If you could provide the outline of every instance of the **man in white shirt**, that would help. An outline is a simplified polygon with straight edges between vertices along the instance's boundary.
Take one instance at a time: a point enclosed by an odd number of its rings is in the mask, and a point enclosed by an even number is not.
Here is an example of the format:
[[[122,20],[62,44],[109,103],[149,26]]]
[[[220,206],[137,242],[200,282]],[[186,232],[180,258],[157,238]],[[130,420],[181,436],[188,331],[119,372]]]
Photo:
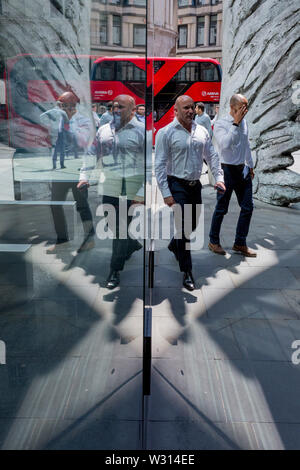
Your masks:
[[[252,159],[248,137],[248,128],[246,120],[244,118],[248,110],[248,102],[247,98],[240,94],[236,94],[231,97],[230,104],[230,113],[224,118],[219,118],[214,125],[214,136],[218,145],[220,158],[223,171],[226,188],[226,193],[217,193],[217,204],[213,215],[210,232],[210,238],[209,249],[215,253],[223,255],[226,253],[220,244],[220,230],[224,215],[227,213],[232,193],[234,191],[241,209],[236,229],[235,241],[233,247],[234,251],[249,257],[256,257],[256,253],[249,249],[246,242],[253,210],[252,189],[252,180],[254,176]]]
[[[116,219],[116,227],[107,218],[108,224],[114,235],[112,246],[112,253],[110,265],[110,272],[106,282],[106,287],[112,290],[120,284],[120,273],[124,268],[125,263],[134,252],[142,248],[141,242],[131,237],[128,231],[133,216],[128,215],[128,208],[135,202],[144,203],[144,189],[143,185],[144,179],[145,135],[145,126],[135,118],[136,108],[134,99],[128,95],[119,95],[113,101],[113,120],[99,128],[96,136],[98,161],[97,165],[100,170],[98,191],[102,198],[102,203],[111,205],[115,209]],[[127,205],[127,216],[120,219],[120,206],[122,199]],[[80,176],[80,184],[88,185],[88,174],[82,169]],[[127,233],[126,238],[121,234],[120,223]]]
[[[195,106],[193,99],[186,95],[182,95],[176,101],[174,109],[176,117],[170,124],[159,130],[156,136],[155,165],[155,171],[158,185],[166,205],[171,206],[178,203],[182,209],[182,237],[172,239],[168,247],[174,254],[179,263],[180,269],[184,274],[183,279],[183,286],[190,290],[194,290],[194,281],[192,273],[192,263],[190,251],[185,247],[188,240],[184,234],[184,204],[192,204],[192,231],[197,227],[197,205],[202,203],[200,178],[204,158],[211,169],[216,181],[215,187],[221,191],[225,191],[223,180],[223,172],[220,166],[219,158],[212,145],[208,132],[203,126],[197,125],[193,119]]]
[[[73,196],[77,204],[76,208],[80,215],[84,231],[84,240],[78,252],[94,248],[94,231],[92,214],[88,202],[88,190],[86,185],[79,184],[75,181],[70,181],[69,178],[66,180],[53,181],[51,189],[51,201],[65,201],[68,193],[71,188]],[[58,99],[65,114],[63,122],[64,133],[69,134],[74,142],[76,139],[76,145],[85,153],[93,137],[93,126],[91,120],[82,114],[77,110],[77,106],[80,102],[79,98],[71,91],[67,91],[61,95]],[[54,253],[58,246],[68,241],[68,229],[63,207],[60,205],[51,205],[51,209],[53,217],[55,230],[57,235],[57,239],[55,245],[47,250],[48,253]]]

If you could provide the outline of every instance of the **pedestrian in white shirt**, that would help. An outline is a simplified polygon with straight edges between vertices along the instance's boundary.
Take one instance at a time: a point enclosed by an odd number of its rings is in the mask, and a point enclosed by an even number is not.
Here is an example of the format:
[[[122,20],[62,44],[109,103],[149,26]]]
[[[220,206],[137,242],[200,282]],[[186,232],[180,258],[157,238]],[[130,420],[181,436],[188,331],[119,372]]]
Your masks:
[[[159,130],[156,137],[155,164],[155,171],[158,185],[167,206],[178,204],[182,207],[182,237],[172,239],[168,247],[174,254],[179,263],[180,269],[184,274],[183,279],[183,286],[192,291],[195,287],[192,272],[192,263],[190,251],[186,246],[188,240],[184,233],[184,204],[192,204],[192,231],[197,227],[197,205],[202,203],[200,179],[204,158],[211,169],[216,181],[215,188],[224,191],[223,172],[220,166],[219,158],[212,145],[208,132],[203,126],[197,125],[193,119],[195,106],[193,99],[186,95],[181,95],[176,101],[174,109],[176,117],[170,124]]]
[[[113,101],[113,120],[98,129],[96,139],[97,165],[100,171],[98,188],[103,204],[109,204],[114,208],[116,216],[116,226],[108,219],[108,225],[114,235],[112,246],[112,253],[110,265],[110,271],[105,285],[109,289],[115,289],[120,284],[120,272],[124,269],[125,263],[134,252],[142,248],[141,242],[131,237],[128,229],[132,220],[129,209],[134,202],[143,203],[144,199],[144,189],[143,185],[144,179],[145,135],[145,125],[135,118],[136,108],[134,99],[128,95],[119,95]],[[80,176],[80,184],[88,184],[89,175],[82,169]],[[122,217],[120,202],[125,200],[127,207],[127,217]],[[120,225],[126,229],[127,237],[122,236]]]
[[[236,94],[231,97],[230,104],[230,113],[224,118],[219,118],[214,125],[214,134],[219,150],[221,165],[224,172],[224,177],[226,188],[226,193],[217,193],[217,204],[213,215],[210,232],[210,238],[209,249],[215,253],[223,255],[226,254],[220,243],[220,230],[224,215],[227,214],[230,201],[233,191],[236,193],[237,199],[241,209],[236,229],[235,241],[233,247],[234,251],[249,257],[256,257],[256,253],[249,249],[246,242],[253,210],[252,187],[252,180],[254,176],[253,164],[248,137],[248,128],[246,120],[244,118],[248,111],[248,101],[246,97],[240,94]]]

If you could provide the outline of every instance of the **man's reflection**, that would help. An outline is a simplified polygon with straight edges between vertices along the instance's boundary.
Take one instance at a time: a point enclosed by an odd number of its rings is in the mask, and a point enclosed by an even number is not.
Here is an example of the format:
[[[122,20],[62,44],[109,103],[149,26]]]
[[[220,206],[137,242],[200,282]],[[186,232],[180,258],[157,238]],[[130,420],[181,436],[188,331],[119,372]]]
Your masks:
[[[73,149],[76,159],[78,155],[78,148],[84,152],[87,150],[93,130],[93,126],[91,120],[87,117],[81,114],[77,109],[77,104],[80,102],[78,97],[73,92],[69,91],[64,93],[58,98],[60,114],[59,129],[57,141],[60,139],[60,145],[64,145],[68,142]],[[77,203],[76,208],[80,215],[83,224],[84,234],[84,240],[79,250],[82,251],[94,247],[94,231],[92,215],[88,202],[88,187],[81,184],[77,184],[77,181],[70,180],[68,181],[53,181],[51,191],[51,201],[65,201],[69,190],[71,189],[73,194],[74,199]],[[49,249],[48,252],[55,251],[57,245],[67,242],[69,240],[67,224],[62,205],[52,205],[51,207],[57,239],[55,246]],[[62,137],[58,137],[61,131]]]
[[[96,142],[98,165],[101,169],[100,175],[99,190],[103,204],[110,204],[115,210],[115,224],[111,224],[110,219],[107,219],[108,226],[113,233],[112,253],[110,267],[110,272],[106,284],[106,288],[113,289],[119,285],[120,279],[120,273],[123,269],[126,262],[134,252],[142,247],[138,240],[131,238],[127,231],[133,217],[128,214],[128,209],[134,203],[142,203],[144,199],[143,181],[144,177],[144,160],[145,126],[135,118],[136,108],[134,99],[128,95],[118,95],[113,102],[113,120],[99,128],[96,137]],[[122,205],[126,207],[126,211],[119,211]],[[85,178],[81,177],[83,185]]]

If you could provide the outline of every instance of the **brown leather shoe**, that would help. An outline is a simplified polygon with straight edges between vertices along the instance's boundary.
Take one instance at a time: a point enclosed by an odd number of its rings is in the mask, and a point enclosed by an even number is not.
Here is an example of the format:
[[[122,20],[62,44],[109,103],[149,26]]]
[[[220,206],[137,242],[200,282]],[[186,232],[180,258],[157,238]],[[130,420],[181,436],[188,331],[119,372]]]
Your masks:
[[[233,248],[233,251],[240,253],[247,257],[256,257],[257,255],[257,253],[249,249],[246,245],[242,246],[241,246],[234,244],[232,250]]]
[[[220,255],[225,255],[226,253],[226,252],[222,247],[220,244],[217,244],[209,243],[208,246],[209,249],[213,252]]]

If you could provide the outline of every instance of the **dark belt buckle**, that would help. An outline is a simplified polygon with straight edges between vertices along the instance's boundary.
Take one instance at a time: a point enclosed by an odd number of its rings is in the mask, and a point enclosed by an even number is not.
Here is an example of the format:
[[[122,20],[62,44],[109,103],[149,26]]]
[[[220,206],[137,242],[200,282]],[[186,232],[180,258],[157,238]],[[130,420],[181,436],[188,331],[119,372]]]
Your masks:
[[[188,185],[192,187],[196,185],[197,181],[189,181]]]

